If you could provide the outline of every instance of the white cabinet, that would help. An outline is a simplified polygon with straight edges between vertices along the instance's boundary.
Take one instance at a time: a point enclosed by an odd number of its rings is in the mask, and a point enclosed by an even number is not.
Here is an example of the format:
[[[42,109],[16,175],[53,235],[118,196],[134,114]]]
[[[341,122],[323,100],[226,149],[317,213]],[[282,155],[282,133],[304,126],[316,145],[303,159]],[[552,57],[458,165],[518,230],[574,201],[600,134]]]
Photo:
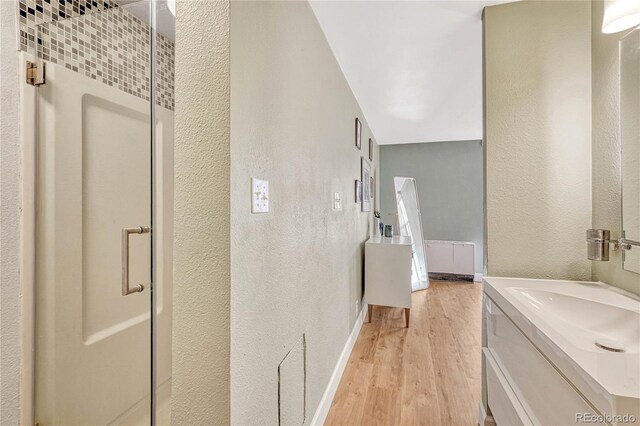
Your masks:
[[[487,348],[483,348],[483,356],[486,368],[486,382],[488,403],[491,409],[492,414],[497,425],[520,426],[532,426],[533,424],[512,388],[495,360]]]
[[[454,241],[430,240],[425,240],[426,253],[428,266],[431,273],[470,275],[474,275],[475,271],[475,246],[474,242]]]
[[[485,379],[489,407],[498,426],[524,425],[529,424],[548,426],[576,424],[576,415],[583,413],[596,414],[589,403],[583,398],[565,378],[525,336],[513,323],[507,315],[485,294],[484,299],[485,333],[486,345],[483,349],[483,355],[485,362]],[[590,424],[602,425],[601,421]]]
[[[406,326],[408,327],[410,314],[412,286],[411,280],[412,266],[412,246],[410,237],[396,236],[392,237],[374,237],[368,240],[365,245],[365,300],[369,307],[369,320],[370,322],[373,305],[405,308]]]

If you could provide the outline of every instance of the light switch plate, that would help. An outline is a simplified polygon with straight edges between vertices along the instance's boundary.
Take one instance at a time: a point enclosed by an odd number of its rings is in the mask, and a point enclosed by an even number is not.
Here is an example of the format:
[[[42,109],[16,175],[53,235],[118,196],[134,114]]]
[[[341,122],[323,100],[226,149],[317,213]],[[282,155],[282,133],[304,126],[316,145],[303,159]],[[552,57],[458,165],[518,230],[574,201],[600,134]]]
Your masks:
[[[339,192],[334,192],[333,203],[333,210],[334,210],[338,211],[342,209],[341,198],[341,196]]]
[[[264,213],[269,212],[269,181],[255,178],[251,178],[252,195],[251,212],[254,213]]]

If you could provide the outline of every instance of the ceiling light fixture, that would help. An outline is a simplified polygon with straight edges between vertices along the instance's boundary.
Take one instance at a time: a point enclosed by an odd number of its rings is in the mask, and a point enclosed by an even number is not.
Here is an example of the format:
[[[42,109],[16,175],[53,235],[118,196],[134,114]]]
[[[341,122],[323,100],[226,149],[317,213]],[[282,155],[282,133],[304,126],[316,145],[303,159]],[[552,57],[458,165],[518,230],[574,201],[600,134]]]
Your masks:
[[[640,26],[640,0],[604,0],[604,12],[602,28],[602,32],[607,34],[620,32],[636,26]]]

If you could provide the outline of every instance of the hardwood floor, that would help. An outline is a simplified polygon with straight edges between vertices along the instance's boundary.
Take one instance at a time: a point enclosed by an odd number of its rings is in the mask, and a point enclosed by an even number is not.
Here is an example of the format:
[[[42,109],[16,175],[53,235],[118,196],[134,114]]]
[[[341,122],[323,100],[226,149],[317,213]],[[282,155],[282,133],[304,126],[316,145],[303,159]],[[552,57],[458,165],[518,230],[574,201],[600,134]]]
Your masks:
[[[374,307],[372,323],[364,323],[347,365],[324,425],[477,425],[481,386],[481,285],[477,283],[449,283],[432,281],[428,290],[412,293],[411,326],[406,329],[402,308]]]

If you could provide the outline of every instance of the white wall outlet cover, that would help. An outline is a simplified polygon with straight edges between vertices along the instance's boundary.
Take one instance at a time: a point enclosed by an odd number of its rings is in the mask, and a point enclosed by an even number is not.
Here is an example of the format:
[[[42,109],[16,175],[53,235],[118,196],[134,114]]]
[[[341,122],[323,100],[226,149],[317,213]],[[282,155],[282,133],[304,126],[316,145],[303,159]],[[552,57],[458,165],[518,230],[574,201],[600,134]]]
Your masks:
[[[264,213],[269,212],[269,181],[255,178],[251,178],[252,195],[251,212],[254,213]]]
[[[333,209],[336,210],[341,210],[341,196],[339,192],[334,192],[333,203]]]

